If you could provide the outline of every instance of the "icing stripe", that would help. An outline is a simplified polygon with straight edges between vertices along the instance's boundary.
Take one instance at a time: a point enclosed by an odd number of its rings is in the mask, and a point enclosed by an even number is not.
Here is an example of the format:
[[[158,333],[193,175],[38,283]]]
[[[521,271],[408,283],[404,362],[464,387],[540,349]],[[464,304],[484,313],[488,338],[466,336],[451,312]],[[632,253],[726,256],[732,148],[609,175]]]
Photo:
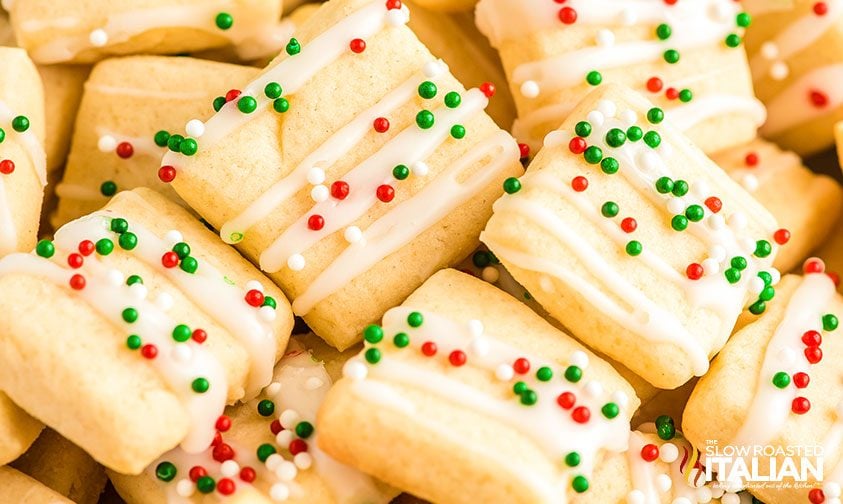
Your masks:
[[[16,251],[18,248],[18,239],[16,226],[14,221],[10,202],[7,196],[6,180],[7,176],[0,174],[0,256]]]

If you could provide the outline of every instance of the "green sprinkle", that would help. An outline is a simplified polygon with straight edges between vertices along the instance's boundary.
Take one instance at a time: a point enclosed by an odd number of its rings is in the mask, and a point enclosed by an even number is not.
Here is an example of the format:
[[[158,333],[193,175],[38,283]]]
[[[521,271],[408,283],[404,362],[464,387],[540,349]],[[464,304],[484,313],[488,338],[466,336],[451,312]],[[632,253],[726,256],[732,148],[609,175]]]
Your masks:
[[[130,307],[123,310],[121,314],[123,320],[128,323],[133,323],[137,321],[139,315],[136,309]]]
[[[185,138],[180,145],[180,152],[187,156],[191,156],[195,155],[198,151],[198,144],[196,140],[192,138]]]
[[[131,350],[136,350],[141,347],[142,342],[141,338],[137,335],[131,335],[127,338],[126,343],[127,347]]]
[[[675,181],[672,192],[674,196],[681,197],[687,194],[689,190],[689,184],[685,181],[680,179]]]
[[[191,387],[194,392],[202,394],[208,391],[210,387],[208,380],[200,377],[193,380]]]
[[[741,271],[745,270],[747,266],[747,262],[745,258],[741,256],[736,256],[730,260],[731,267]]]
[[[637,126],[630,126],[627,130],[627,137],[631,142],[636,142],[642,139],[644,134],[642,129]]]
[[[688,219],[693,222],[698,222],[702,220],[704,216],[704,209],[699,205],[690,205],[686,210],[685,214]]]
[[[680,91],[679,96],[679,100],[684,103],[690,102],[693,98],[693,93],[688,89],[684,89]]]
[[[215,112],[219,112],[227,102],[225,98],[226,97],[218,96],[220,97],[216,97],[212,103],[213,108]],[[166,144],[164,145],[159,145],[163,147],[166,145]],[[167,140],[169,141],[169,134]]]
[[[678,62],[680,58],[680,53],[676,50],[671,49],[664,52],[663,56],[665,61],[670,64],[674,64]]]
[[[296,425],[295,430],[297,436],[304,439],[309,437],[313,434],[314,430],[313,425],[309,422],[305,421],[301,421]]]
[[[745,12],[740,12],[736,18],[736,22],[737,26],[745,28],[750,26],[751,22],[751,16]]]
[[[409,326],[415,328],[420,327],[423,323],[423,315],[419,312],[413,312],[408,315],[407,322]]]
[[[659,134],[655,131],[648,131],[644,136],[644,141],[649,147],[654,148],[658,147],[661,142],[661,138]]]
[[[136,284],[136,283],[143,284],[143,280],[142,279],[139,275],[132,275],[127,278],[126,283],[129,286]]]
[[[115,182],[111,181],[104,181],[100,187],[100,191],[103,196],[110,197],[115,195],[117,191],[117,186]]]
[[[611,147],[616,148],[622,146],[626,141],[626,133],[622,130],[618,128],[612,128],[607,132],[605,140],[607,144]]]
[[[675,426],[671,423],[665,423],[657,426],[657,433],[660,439],[667,441],[672,440],[675,436]]]
[[[218,28],[222,30],[226,30],[230,29],[233,25],[233,17],[229,14],[225,12],[220,12],[215,19],[215,23]]]
[[[610,157],[605,157],[601,162],[601,168],[603,172],[610,175],[617,173],[619,169],[619,165],[618,161],[614,158]]]
[[[265,96],[270,99],[274,100],[281,97],[283,91],[282,87],[279,83],[275,82],[270,82],[265,86],[264,91]]]
[[[393,338],[393,343],[396,347],[400,348],[404,348],[408,346],[410,342],[409,336],[405,333],[397,333]]]
[[[272,400],[264,399],[259,402],[257,406],[257,410],[260,415],[264,417],[268,417],[272,415],[275,411],[275,404]]]
[[[368,348],[365,353],[365,359],[371,364],[377,364],[381,360],[382,356],[381,351],[377,348]]]
[[[647,113],[647,117],[648,121],[652,124],[657,124],[661,123],[664,119],[664,113],[662,109],[655,107],[650,109]]]
[[[775,289],[771,286],[766,286],[759,295],[759,299],[763,301],[769,301],[773,299],[775,295]]]
[[[668,415],[660,415],[660,416],[656,418],[656,422],[655,422],[657,426],[660,426],[668,424],[670,425],[674,425],[674,421],[672,417]]]
[[[394,178],[398,180],[404,180],[408,178],[410,173],[409,168],[405,165],[397,165],[392,172]]]
[[[96,249],[97,253],[103,256],[107,256],[113,251],[114,247],[113,242],[109,239],[102,239],[96,242]]]
[[[170,482],[175,478],[177,474],[177,470],[176,466],[172,462],[164,461],[156,466],[156,477],[160,480],[166,482]]]
[[[730,284],[734,284],[740,281],[741,277],[741,271],[734,268],[729,268],[723,273]]]
[[[736,48],[741,45],[741,37],[734,33],[727,36],[725,40],[725,44],[731,48]]]
[[[589,146],[584,153],[584,158],[588,164],[597,164],[602,160],[603,156],[602,150],[596,146]]]
[[[823,329],[828,332],[836,330],[839,324],[839,320],[835,315],[831,314],[825,314],[822,318]]]
[[[508,194],[514,194],[521,190],[522,186],[520,180],[511,176],[504,181],[503,186],[504,191]]]
[[[256,453],[258,458],[261,462],[265,462],[269,457],[277,452],[275,447],[272,444],[266,443],[259,446]]]
[[[16,116],[12,121],[12,126],[15,131],[19,133],[25,132],[30,128],[30,123],[29,119],[25,116]]]
[[[672,30],[670,26],[666,24],[662,23],[656,29],[656,36],[661,40],[666,40],[672,35]]]
[[[191,336],[192,331],[188,326],[183,324],[179,324],[173,329],[172,334],[173,339],[178,342],[185,342],[189,340]]]
[[[688,223],[688,219],[683,215],[675,215],[671,221],[671,227],[676,231],[683,231],[687,229]]]
[[[608,402],[610,403],[605,404],[601,409],[602,414],[608,419],[612,419],[618,416],[619,412],[619,408],[618,405],[612,402]]]
[[[183,135],[174,134],[169,137],[168,143],[168,148],[170,151],[178,153],[180,150],[181,143],[184,139]]]
[[[753,254],[757,257],[762,258],[768,257],[772,252],[772,246],[768,241],[764,240],[760,240],[756,242],[756,248]]]
[[[288,111],[290,107],[289,101],[285,98],[281,97],[273,101],[273,108],[276,112],[280,113],[284,113]]]
[[[528,388],[525,382],[521,381],[517,381],[513,386],[513,391],[516,395],[520,395],[524,393]]]
[[[171,250],[176,253],[181,260],[190,255],[191,249],[188,243],[183,242],[179,242],[174,245]]]
[[[582,377],[583,372],[581,368],[577,366],[572,365],[567,367],[564,374],[566,380],[571,381],[569,382],[575,383],[579,382]]]
[[[633,256],[637,256],[641,254],[643,250],[643,246],[640,242],[636,240],[631,240],[633,241],[628,242],[626,246],[626,251],[628,255]]]
[[[110,230],[116,233],[120,234],[124,233],[128,230],[129,226],[128,221],[122,218],[115,218],[111,220],[110,226]]]
[[[291,38],[289,42],[286,46],[286,52],[291,56],[299,54],[301,51],[301,46],[299,42],[295,38]]]
[[[791,382],[791,378],[788,373],[784,372],[778,372],[773,376],[772,382],[777,388],[782,389],[786,388]]]
[[[465,137],[466,131],[464,126],[460,125],[453,125],[450,131],[451,136],[456,139],[461,139]]]
[[[461,103],[461,95],[456,92],[450,92],[445,95],[444,103],[447,107],[453,109],[458,107]]]
[[[553,371],[548,367],[545,366],[538,369],[536,375],[537,379],[540,381],[546,382],[552,379]]]
[[[429,129],[433,126],[435,121],[433,113],[427,110],[422,110],[417,114],[416,119],[416,124],[422,129]]]
[[[384,334],[383,329],[378,325],[373,324],[366,327],[364,331],[364,339],[368,342],[372,344],[378,343],[382,341]]]
[[[589,136],[592,131],[592,127],[590,123],[586,121],[579,121],[575,126],[575,132],[577,136],[585,138]]]
[[[589,483],[587,479],[581,475],[577,475],[579,476],[574,477],[572,483],[572,487],[576,493],[583,493],[587,491],[589,487]]]
[[[55,247],[51,240],[40,240],[37,244],[35,249],[36,253],[39,257],[47,258],[51,258],[55,253]]]
[[[749,311],[754,315],[761,315],[766,309],[766,304],[763,300],[759,300],[749,306]]]
[[[118,243],[121,248],[125,250],[132,250],[137,247],[138,241],[137,236],[133,233],[129,232],[124,232],[118,239]]]
[[[203,476],[198,479],[196,483],[197,490],[201,493],[206,494],[210,494],[215,490],[216,484],[213,478],[209,476]]]
[[[602,215],[607,218],[612,218],[618,215],[619,211],[619,207],[616,203],[611,201],[607,201],[602,205],[601,210]]]
[[[254,112],[257,108],[257,102],[255,98],[250,96],[243,96],[237,101],[237,106],[240,111],[245,114],[250,114]]]
[[[581,461],[581,458],[578,452],[571,452],[566,455],[565,460],[565,464],[569,467],[575,467],[579,465]]]
[[[761,271],[756,275],[764,281],[765,286],[770,286],[772,283],[772,277],[770,273],[766,271]]]
[[[603,78],[600,72],[596,71],[591,71],[586,75],[586,80],[589,85],[594,86],[601,84]]]
[[[425,99],[430,99],[434,98],[437,94],[437,86],[433,82],[429,81],[425,81],[420,84],[418,88],[418,95]]]
[[[668,177],[660,177],[656,182],[655,186],[658,192],[662,194],[665,194],[673,192],[675,183]]]
[[[0,129],[0,143],[2,143],[5,139],[5,130],[1,128]]]
[[[538,400],[537,394],[532,390],[527,389],[520,396],[520,401],[523,405],[530,406],[535,405]]]
[[[490,254],[484,251],[478,251],[473,254],[472,259],[473,264],[478,268],[484,268],[490,265],[492,262]]]

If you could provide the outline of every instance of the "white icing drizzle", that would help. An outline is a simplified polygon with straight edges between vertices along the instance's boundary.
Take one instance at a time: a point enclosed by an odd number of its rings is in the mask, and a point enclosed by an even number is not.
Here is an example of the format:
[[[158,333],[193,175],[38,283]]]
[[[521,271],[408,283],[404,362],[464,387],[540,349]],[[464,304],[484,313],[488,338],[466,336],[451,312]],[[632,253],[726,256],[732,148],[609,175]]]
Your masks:
[[[270,323],[259,318],[259,310],[247,304],[244,299],[246,290],[229,283],[224,274],[205,261],[201,261],[195,274],[188,274],[178,268],[159,268],[160,272],[169,280],[178,286],[183,293],[236,338],[244,346],[250,357],[251,364],[246,393],[246,397],[253,397],[270,381],[277,351],[277,342]],[[103,238],[114,238],[108,227],[109,221],[117,216],[106,211],[92,214],[63,226],[56,234],[56,244],[70,251],[83,240],[96,241]],[[176,243],[168,243],[129,218],[129,230],[137,236],[138,245],[130,253],[151,266],[160,266],[161,258]],[[273,312],[270,318],[274,319],[274,310],[267,308]]]
[[[0,173],[0,256],[16,251],[18,247],[19,239],[18,241],[16,226],[13,219],[11,204],[7,199],[6,176]]]
[[[273,242],[259,257],[262,270],[272,273],[279,271],[293,254],[301,254],[323,238],[353,223],[378,202],[375,192],[377,186],[395,181],[390,171],[383,168],[404,164],[411,166],[426,159],[449,138],[451,127],[462,122],[483,111],[489,100],[477,88],[464,93],[461,105],[453,110],[444,106],[434,111],[436,121],[432,128],[425,130],[413,124],[394,137],[369,158],[341,177],[353,188],[348,197],[340,202],[330,199],[315,204],[310,212],[301,217],[279,236]],[[315,231],[308,228],[308,216],[314,214],[324,216],[325,224],[321,230]]]
[[[768,120],[761,129],[761,133],[768,137],[779,135],[794,127],[812,120],[822,117],[831,113],[843,104],[843,87],[838,84],[843,81],[843,63],[818,67],[800,77],[767,102]],[[827,98],[827,105],[820,107],[811,104],[810,95],[812,91],[821,91]]]
[[[782,62],[796,55],[816,42],[831,29],[837,25],[843,13],[843,0],[823,0],[828,9],[824,15],[817,15],[811,10],[791,23],[764,44],[772,44],[776,49],[777,58],[768,58],[761,50],[751,57],[750,62],[753,78],[758,81],[765,76],[776,62]]]
[[[424,317],[423,325],[414,328],[407,325],[407,318],[414,310],[408,307],[396,307],[384,314],[383,329],[385,334],[408,333],[411,345],[404,349],[392,349],[382,352],[382,358],[377,364],[367,365],[360,356],[348,362],[344,371],[347,379],[358,381],[368,378],[372,384],[399,384],[424,391],[495,420],[533,440],[537,448],[545,453],[560,469],[553,481],[528,476],[518,483],[533,486],[536,492],[549,497],[550,501],[565,503],[572,470],[563,470],[564,464],[559,462],[570,452],[576,451],[582,457],[576,473],[590,474],[600,451],[622,452],[627,449],[629,424],[627,419],[629,412],[624,410],[624,404],[618,404],[621,413],[610,421],[598,413],[603,404],[618,396],[602,388],[597,382],[584,379],[577,384],[557,379],[545,382],[535,380],[529,386],[538,396],[538,402],[526,409],[514,396],[508,399],[486,393],[446,372],[412,363],[414,359],[421,359],[425,357],[401,358],[393,357],[392,352],[417,351],[423,342],[434,342],[440,355],[446,355],[455,350],[465,350],[467,355],[466,365],[489,372],[492,377],[501,366],[510,365],[519,357],[529,359],[533,370],[543,366],[558,369],[559,365],[528,355],[482,331],[482,324],[460,324],[434,313],[421,311]],[[553,399],[563,392],[574,392],[578,406],[585,405],[594,412],[586,424],[576,423]],[[350,370],[361,365],[368,368],[363,374]],[[406,411],[407,407],[400,401],[394,407],[399,411]],[[388,408],[393,401],[387,397],[379,396]],[[471,343],[482,337],[483,344],[478,347]]]
[[[122,134],[103,127],[98,126],[94,129],[99,138],[98,147],[102,152],[110,152],[116,155],[115,150],[120,143],[127,142],[132,145],[133,151],[133,157],[139,155],[160,158],[167,147],[159,147],[152,138],[131,136]],[[113,148],[107,149],[103,147],[111,147],[113,144]]]
[[[807,330],[823,331],[822,322],[823,311],[830,303],[836,293],[834,284],[826,274],[808,274],[803,277],[801,283],[788,302],[784,317],[778,326],[766,347],[762,364],[758,377],[758,385],[751,403],[747,409],[747,416],[730,444],[739,446],[768,444],[782,429],[791,413],[791,403],[798,395],[799,389],[792,385],[781,390],[771,383],[776,372],[787,372],[790,377],[799,372],[807,373],[811,367],[806,359],[800,357],[804,346],[800,339]]]
[[[198,452],[206,449],[214,436],[213,419],[222,413],[226,401],[227,383],[225,373],[220,363],[201,345],[191,342],[177,344],[171,337],[171,333],[176,324],[163,310],[147,300],[133,296],[129,287],[122,283],[116,285],[108,280],[109,269],[93,255],[86,258],[84,266],[77,271],[60,266],[58,251],[52,262],[30,254],[12,254],[0,260],[0,275],[21,273],[40,277],[65,287],[73,273],[84,274],[87,284],[85,288],[74,293],[88,302],[90,306],[115,325],[126,328],[126,334],[139,334],[145,342],[155,345],[159,350],[158,357],[149,361],[177,397],[181,400],[191,419],[191,427],[181,446],[186,452]],[[196,394],[191,387],[192,381],[198,377],[206,378],[211,386],[205,394]],[[121,313],[127,306],[137,309],[139,316],[135,323],[128,325],[122,320]],[[176,362],[174,356],[176,345],[185,345],[189,350],[187,358]]]
[[[441,174],[411,199],[401,203],[363,232],[363,239],[348,246],[293,302],[294,312],[300,315],[308,312],[317,303],[331,294],[358,275],[366,271],[378,262],[400,248],[424,230],[429,228],[490,184],[506,163],[518,156],[518,146],[506,132],[499,131],[477,145],[464,157],[455,161]],[[464,182],[459,181],[464,172],[475,163],[487,156],[493,156],[492,160],[478,172]]]
[[[56,63],[70,60],[80,53],[89,49],[122,43],[151,30],[165,28],[189,28],[203,30],[230,40],[232,44],[247,43],[244,54],[251,55],[256,50],[270,49],[261,44],[272,32],[277,23],[275,19],[266,19],[263,11],[230,0],[206,1],[188,5],[170,5],[109,14],[105,25],[88,34],[58,37],[29,51],[33,59],[43,64]],[[37,32],[47,30],[65,30],[77,27],[82,23],[81,19],[69,17],[52,20],[31,21],[21,24],[24,32]],[[215,16],[221,12],[229,12],[235,21],[229,30],[221,30],[215,24]]]

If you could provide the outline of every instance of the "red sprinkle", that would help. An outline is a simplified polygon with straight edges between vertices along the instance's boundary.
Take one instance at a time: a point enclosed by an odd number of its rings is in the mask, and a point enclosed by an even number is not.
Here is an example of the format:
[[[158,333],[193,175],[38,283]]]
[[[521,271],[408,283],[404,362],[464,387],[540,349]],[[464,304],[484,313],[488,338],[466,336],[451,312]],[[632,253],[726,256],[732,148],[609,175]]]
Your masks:
[[[215,424],[216,429],[221,432],[225,432],[229,430],[231,426],[231,418],[225,415],[221,415],[217,420]]]
[[[782,245],[788,243],[791,237],[791,234],[789,230],[783,228],[778,230],[774,234],[774,240],[777,244]]]
[[[648,444],[641,448],[641,458],[648,462],[652,462],[656,460],[659,456],[659,450],[657,446],[653,444]]]
[[[117,145],[116,152],[120,158],[125,159],[131,158],[134,153],[134,149],[131,143],[127,142],[122,142]]]
[[[437,352],[437,347],[434,342],[428,341],[423,344],[421,348],[421,352],[426,356],[430,357],[434,356]]]
[[[88,240],[83,240],[78,247],[79,253],[84,256],[88,256],[93,253],[95,249],[95,245],[92,241]]]
[[[310,230],[317,231],[323,229],[325,222],[323,216],[314,214],[308,218],[308,227]]]
[[[821,91],[817,90],[811,90],[809,94],[809,98],[811,102],[815,107],[820,108],[826,107],[828,105],[829,99],[827,95]]]
[[[793,375],[793,382],[796,387],[802,389],[806,388],[810,382],[810,378],[808,374],[803,372],[798,372]]]
[[[807,346],[818,346],[822,344],[822,336],[818,331],[810,330],[805,332],[802,336],[801,341]]]
[[[745,155],[745,164],[748,166],[752,167],[757,166],[760,160],[758,154],[754,152],[751,152]]]
[[[520,152],[520,159],[525,159],[529,157],[530,153],[530,146],[524,143],[519,143],[518,145]]]
[[[342,181],[335,181],[331,186],[331,195],[336,199],[340,200],[344,200],[348,196],[349,192],[349,186],[346,182]]]
[[[705,199],[705,205],[714,213],[718,213],[722,208],[722,201],[717,197],[713,196]]]
[[[225,443],[221,443],[213,448],[212,454],[213,458],[218,462],[224,462],[233,459],[235,456],[235,452],[231,446]]]
[[[75,290],[81,290],[85,288],[86,282],[85,278],[79,274],[74,274],[70,279],[69,283],[71,288]]]
[[[697,263],[693,263],[688,265],[686,269],[686,275],[689,279],[694,280],[699,280],[704,275],[704,270],[703,266]]]
[[[384,184],[379,186],[376,191],[377,198],[381,201],[386,203],[390,202],[394,199],[395,193],[394,188],[389,185]]]
[[[158,172],[158,176],[161,181],[165,183],[169,183],[173,181],[176,176],[176,172],[175,168],[171,166],[165,165],[160,168]]]
[[[824,2],[816,2],[813,6],[813,12],[818,16],[825,16],[828,12],[828,5]]]
[[[531,367],[531,365],[528,359],[522,357],[515,360],[512,367],[515,372],[522,375],[528,373]]]
[[[151,344],[145,344],[141,349],[141,355],[145,358],[149,359],[153,359],[157,356],[158,352],[157,347]]]
[[[679,92],[676,88],[670,87],[665,92],[666,97],[670,100],[674,100],[678,98],[679,94]]]
[[[674,5],[676,4],[678,0],[664,0],[664,3],[668,5]]]
[[[304,452],[308,451],[308,445],[304,440],[300,439],[295,439],[290,442],[289,449],[290,453],[293,455]]]
[[[256,289],[252,289],[247,292],[245,296],[245,301],[251,306],[255,307],[259,307],[263,304],[265,297],[263,293]]]
[[[241,95],[241,91],[240,90],[232,89],[227,92],[225,96],[226,102],[230,102],[236,99]]]
[[[825,270],[825,264],[821,259],[817,258],[808,258],[803,265],[803,271],[805,274],[818,273],[823,273]]]
[[[201,466],[193,466],[189,471],[189,476],[192,481],[196,482],[202,477],[206,476],[207,472],[205,468]]]
[[[806,358],[811,364],[815,364],[819,363],[822,359],[823,354],[821,348],[818,346],[812,346],[804,349],[804,354]]]
[[[586,150],[587,146],[585,139],[578,137],[574,137],[569,143],[569,148],[572,153],[577,154],[582,154]]]
[[[579,406],[574,409],[572,413],[572,419],[578,423],[585,423],[589,421],[590,417],[590,412],[587,407],[583,406]]]
[[[358,54],[363,52],[366,48],[366,43],[363,39],[355,38],[349,44],[351,51]]]
[[[403,6],[401,0],[387,0],[386,4],[386,8],[389,10],[399,9]]]
[[[374,120],[373,126],[375,130],[379,133],[383,133],[389,130],[390,125],[389,120],[383,117],[379,117]]]
[[[577,11],[570,7],[564,7],[559,11],[558,16],[561,22],[568,25],[575,23],[577,20]]]
[[[207,332],[202,329],[195,329],[192,333],[191,338],[198,343],[204,343],[205,340],[206,342],[207,336]]]
[[[217,483],[216,487],[219,493],[223,495],[230,495],[234,493],[236,489],[236,486],[234,481],[228,478],[221,478]]]
[[[453,366],[458,367],[463,366],[466,362],[466,355],[463,351],[459,350],[453,350],[449,355],[449,361]]]
[[[804,414],[808,412],[811,406],[810,402],[807,398],[803,397],[796,397],[792,402],[792,409],[793,413],[798,414]]]
[[[651,77],[646,84],[647,90],[653,93],[657,93],[663,89],[663,83],[661,79],[657,77]]]
[[[67,261],[69,266],[74,269],[78,269],[84,264],[84,260],[81,254],[73,253],[68,256]]]
[[[271,431],[273,435],[277,435],[279,433],[284,430],[284,428],[278,419],[276,419],[271,422],[270,427],[270,431]]]
[[[637,228],[637,221],[631,217],[626,217],[621,222],[621,228],[624,232],[629,233],[634,232]]]
[[[485,82],[479,86],[480,91],[488,98],[492,98],[496,92],[496,87],[493,83],[489,82]]]
[[[243,467],[240,472],[240,479],[245,482],[249,483],[253,482],[256,478],[256,472],[253,468],[249,467]]]
[[[177,254],[173,251],[169,251],[162,256],[162,265],[166,268],[173,268],[177,266],[179,262],[179,258]]]
[[[576,398],[574,394],[570,392],[562,392],[557,398],[557,404],[562,408],[567,410],[573,407],[576,401]]]
[[[573,189],[577,192],[584,192],[588,187],[588,179],[583,176],[576,176],[572,181],[571,185]]]
[[[216,447],[220,445],[223,441],[222,436],[220,432],[215,432],[214,437],[211,443],[211,447]]]
[[[7,160],[0,161],[0,173],[7,175],[13,173],[15,169],[15,165],[13,161],[7,159]]]

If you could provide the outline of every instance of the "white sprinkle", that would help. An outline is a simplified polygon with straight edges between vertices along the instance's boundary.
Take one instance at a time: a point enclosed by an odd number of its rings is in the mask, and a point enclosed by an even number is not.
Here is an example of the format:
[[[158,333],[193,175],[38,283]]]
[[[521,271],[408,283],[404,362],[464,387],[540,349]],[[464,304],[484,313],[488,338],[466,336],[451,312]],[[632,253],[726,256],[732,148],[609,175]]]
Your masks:
[[[715,245],[711,247],[709,252],[709,256],[719,261],[725,260],[727,252],[724,246],[720,245]]]
[[[612,400],[622,409],[627,407],[629,403],[629,399],[626,393],[622,391],[616,391],[611,395]]]
[[[824,484],[823,488],[823,492],[826,496],[826,497],[831,499],[835,498],[839,498],[841,495],[841,485],[833,481],[829,481]],[[843,411],[843,400],[838,406],[838,411]]]
[[[748,237],[744,237],[739,240],[739,244],[742,250],[747,254],[752,254],[756,247],[756,242],[752,238]]]
[[[271,322],[275,321],[277,317],[277,313],[275,309],[270,306],[263,306],[258,309],[258,315],[261,320],[265,322]]]
[[[771,284],[775,286],[776,285],[778,284],[781,279],[781,274],[779,270],[775,268],[770,268],[768,271],[770,274],[772,278]]]
[[[283,411],[279,417],[280,422],[284,426],[291,426],[295,424],[300,420],[300,416],[296,410],[288,409]]]
[[[509,381],[513,378],[514,374],[514,370],[511,365],[507,364],[500,364],[495,371],[495,375],[498,380],[505,382]]]
[[[468,321],[468,325],[469,331],[472,336],[476,338],[481,336],[484,332],[484,326],[481,320],[473,319]]]
[[[672,481],[669,475],[665,474],[661,474],[656,477],[656,483],[660,491],[664,493],[668,492],[672,486]]]
[[[185,130],[188,135],[195,138],[199,138],[203,135],[205,131],[205,127],[204,123],[200,120],[196,119],[191,119],[186,125]]]
[[[286,484],[280,483],[276,483],[271,486],[270,491],[270,496],[273,501],[286,501],[289,497],[290,493],[289,489]]]
[[[719,230],[725,228],[725,219],[719,214],[709,214],[707,221],[710,227],[714,230]]]
[[[298,472],[296,465],[292,462],[284,460],[274,471],[276,475],[280,480],[285,482],[289,482],[294,480]]]
[[[349,378],[354,381],[359,381],[365,379],[368,373],[368,369],[366,365],[358,360],[354,359],[347,361],[343,368],[343,376]]]
[[[287,265],[291,271],[299,271],[303,270],[306,264],[304,257],[300,254],[293,254],[288,258]]]
[[[669,464],[675,461],[678,457],[678,447],[674,444],[669,442],[663,444],[659,449],[659,456],[662,461]]]
[[[232,460],[225,460],[220,466],[220,470],[221,474],[225,477],[233,477],[240,472],[240,466],[236,461]]]
[[[773,60],[779,57],[779,49],[777,45],[773,42],[768,41],[763,44],[760,49],[761,54],[764,58],[769,60]]]
[[[174,304],[174,299],[169,293],[163,292],[158,295],[155,301],[156,306],[160,308],[163,311],[168,311],[172,308]]]
[[[597,105],[597,110],[601,112],[606,118],[612,118],[616,116],[617,112],[617,107],[615,103],[609,100],[600,100]]]
[[[311,190],[311,199],[318,203],[326,201],[330,195],[330,191],[328,187],[324,185],[320,184],[314,186]]]
[[[164,241],[171,246],[183,241],[183,235],[179,231],[175,230],[171,230],[166,233],[164,237]]]
[[[758,179],[755,175],[750,173],[751,174],[746,174],[742,177],[741,181],[741,185],[749,192],[754,192],[758,189],[759,185]]]
[[[192,356],[192,352],[191,348],[187,345],[183,344],[178,344],[173,347],[172,354],[172,358],[176,361],[182,363],[189,362]]]
[[[194,483],[189,479],[185,478],[178,481],[176,485],[176,491],[179,496],[184,497],[188,497],[192,496],[195,490]]]
[[[263,285],[260,281],[256,280],[249,280],[245,285],[245,290],[248,291],[252,290],[256,290],[262,293],[264,293],[264,289]]]
[[[310,468],[312,464],[312,458],[310,454],[306,452],[300,452],[294,456],[294,463],[297,468],[301,470],[306,470]]]
[[[355,226],[350,226],[344,230],[344,237],[347,242],[351,243],[355,243],[359,242],[362,238],[362,232],[359,227]]]
[[[567,134],[559,130],[555,130],[550,132],[544,137],[543,142],[543,147],[552,147],[564,144],[568,142],[571,137]]]
[[[402,9],[392,9],[387,12],[386,19],[388,25],[395,27],[400,26],[405,24],[409,22],[409,17],[407,13]]]
[[[112,285],[117,286],[121,285],[125,279],[124,274],[120,270],[114,269],[110,269],[107,273],[107,278],[108,282]]]
[[[318,389],[323,386],[324,382],[317,377],[309,377],[305,382],[304,386],[305,390],[312,391]]]
[[[760,278],[756,276],[751,279],[749,285],[749,289],[752,294],[756,295],[762,292],[765,287],[764,281]]]
[[[601,127],[605,121],[605,117],[600,111],[594,110],[588,114],[586,118],[589,123],[594,127]]]
[[[434,78],[440,75],[444,72],[443,64],[438,61],[432,61],[425,64],[423,68],[423,72],[426,78]]]
[[[324,170],[317,167],[313,167],[308,171],[307,176],[308,183],[312,185],[317,185],[322,184],[325,180],[326,176]]]
[[[589,363],[589,358],[587,354],[581,350],[577,350],[571,354],[571,356],[569,360],[570,364],[578,367],[584,370],[588,367]]]
[[[771,66],[770,71],[770,76],[775,80],[780,81],[786,79],[789,75],[790,71],[788,65],[783,62],[776,62]]]
[[[697,488],[696,496],[698,503],[703,504],[708,504],[712,499],[712,490],[708,487],[704,486],[698,489]]]
[[[636,123],[638,118],[638,117],[635,111],[631,109],[626,109],[620,114],[620,118],[623,124],[628,127]]]
[[[109,135],[104,135],[99,138],[98,143],[98,149],[102,152],[110,152],[115,150],[117,146],[118,142],[113,136]]]
[[[140,283],[136,283],[129,286],[129,290],[130,294],[134,299],[139,301],[144,299],[147,297],[148,291],[144,285]]]
[[[521,93],[524,97],[529,98],[533,98],[537,97],[540,93],[540,89],[538,83],[532,80],[528,80],[523,83],[520,88]]]
[[[727,218],[727,222],[730,227],[737,231],[743,230],[748,225],[747,219],[744,213],[737,211],[731,215]]]
[[[422,161],[418,161],[412,165],[411,170],[412,174],[416,176],[423,177],[428,175],[430,169],[428,165]]]
[[[279,432],[276,436],[276,442],[278,445],[286,447],[291,443],[294,438],[294,434],[293,434],[292,430],[286,429]]]
[[[680,197],[670,198],[667,203],[668,211],[672,214],[683,214],[686,208],[684,198]]]
[[[593,398],[601,396],[603,392],[603,388],[601,384],[597,381],[589,381],[584,388],[585,394]]]
[[[265,462],[265,466],[271,471],[275,471],[284,461],[283,457],[277,453],[273,453],[267,458]]]
[[[273,382],[265,388],[265,392],[269,397],[275,396],[279,393],[282,387],[281,383],[277,382]]]
[[[601,29],[597,31],[596,40],[598,46],[605,47],[609,47],[615,44],[615,34],[611,30],[605,29]]]
[[[629,492],[626,499],[627,504],[644,504],[646,500],[645,496],[642,491],[636,489]]]
[[[105,30],[101,29],[97,29],[92,31],[89,35],[89,41],[93,47],[102,47],[107,44],[109,39],[108,35]]]
[[[496,267],[490,266],[486,266],[482,271],[481,275],[484,281],[491,283],[494,283],[498,281],[500,274]]]
[[[720,270],[720,266],[719,261],[713,258],[708,258],[701,262],[702,267],[706,276],[710,276],[718,274]]]

